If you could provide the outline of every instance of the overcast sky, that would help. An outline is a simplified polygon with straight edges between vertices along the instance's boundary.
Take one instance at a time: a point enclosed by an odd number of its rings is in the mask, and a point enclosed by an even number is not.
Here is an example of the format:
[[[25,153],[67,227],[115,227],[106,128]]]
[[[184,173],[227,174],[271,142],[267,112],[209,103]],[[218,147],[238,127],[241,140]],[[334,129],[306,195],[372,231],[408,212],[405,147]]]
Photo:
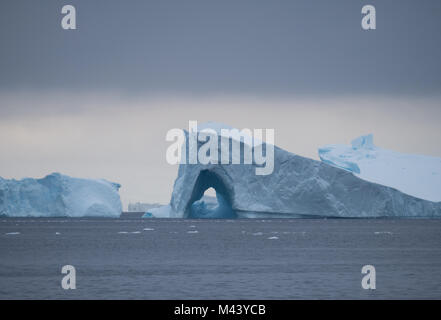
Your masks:
[[[329,143],[348,143],[358,135],[372,132],[377,145],[403,152],[441,156],[441,33],[441,1],[311,0],[270,0],[102,1],[98,0],[34,1],[9,0],[0,2],[0,176],[9,178],[38,177],[57,171],[81,177],[101,177],[120,182],[123,186],[121,192],[125,205],[129,201],[168,202],[176,169],[165,162],[165,135],[168,129],[188,126],[188,120],[224,122],[237,127],[275,128],[276,144],[292,152],[317,159],[317,147]],[[376,5],[378,30],[366,31],[361,28],[361,7],[366,4]],[[60,25],[62,4],[73,4],[77,11],[77,30],[63,30]]]
[[[406,0],[194,0],[179,1],[119,0],[51,0],[39,1],[7,0],[0,3],[1,66],[0,88],[71,89],[117,89],[132,90],[143,93],[180,93],[205,94],[209,93],[316,94],[378,93],[411,94],[439,94],[441,86],[441,45],[440,41],[441,19],[441,4],[439,0],[412,1]],[[77,31],[65,31],[60,26],[62,4],[73,4],[77,10]],[[374,4],[377,12],[377,31],[365,31],[361,29],[361,7],[366,4]]]

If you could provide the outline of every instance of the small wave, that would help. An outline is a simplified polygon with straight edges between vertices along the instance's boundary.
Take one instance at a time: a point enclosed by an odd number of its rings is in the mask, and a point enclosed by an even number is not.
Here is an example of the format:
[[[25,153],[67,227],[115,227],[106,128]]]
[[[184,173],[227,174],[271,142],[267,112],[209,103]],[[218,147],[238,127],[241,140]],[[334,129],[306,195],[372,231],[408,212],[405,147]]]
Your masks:
[[[196,230],[190,230],[192,231],[187,231],[187,233],[194,234],[198,233],[198,231]]]
[[[147,231],[153,231],[156,229],[152,228],[145,228],[142,230]]]
[[[271,237],[266,238],[270,240],[275,240],[279,239],[279,237],[273,236]]]
[[[4,234],[6,235],[18,235],[21,233],[19,232],[10,232],[8,233]]]

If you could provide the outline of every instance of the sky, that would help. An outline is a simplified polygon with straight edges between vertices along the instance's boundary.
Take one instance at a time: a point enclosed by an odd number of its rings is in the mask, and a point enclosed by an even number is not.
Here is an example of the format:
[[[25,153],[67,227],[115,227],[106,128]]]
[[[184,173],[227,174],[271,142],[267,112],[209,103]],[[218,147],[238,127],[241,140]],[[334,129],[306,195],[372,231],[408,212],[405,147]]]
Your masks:
[[[328,143],[348,143],[359,135],[373,133],[377,146],[404,152],[441,157],[441,36],[441,2],[437,0],[416,1],[336,0],[292,1],[268,0],[105,1],[95,0],[37,1],[7,0],[0,4],[0,176],[7,178],[40,177],[55,171],[80,177],[105,178],[122,184],[121,194],[124,205],[130,202],[168,202],[178,167],[165,163],[166,133],[170,128],[187,128],[189,120],[222,122],[240,128],[275,128],[275,143],[293,153],[317,159],[317,148]],[[61,7],[65,4],[75,5],[77,13],[77,30],[61,29]],[[361,7],[367,4],[375,5],[377,15],[376,30],[361,29]]]

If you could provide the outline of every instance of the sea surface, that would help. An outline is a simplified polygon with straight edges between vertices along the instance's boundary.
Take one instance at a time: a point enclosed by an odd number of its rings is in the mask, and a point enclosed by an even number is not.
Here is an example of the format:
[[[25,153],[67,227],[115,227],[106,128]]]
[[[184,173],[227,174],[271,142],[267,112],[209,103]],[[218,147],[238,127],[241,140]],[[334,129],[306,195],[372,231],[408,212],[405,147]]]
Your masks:
[[[224,220],[146,219],[124,217],[119,219],[0,218],[0,299],[392,299],[441,299],[441,220],[323,219],[246,219]],[[364,265],[374,265],[376,272],[376,290],[364,290],[361,285],[362,276],[361,270]],[[61,272],[63,265],[73,265],[76,271],[76,289],[64,290],[60,284],[64,276]]]

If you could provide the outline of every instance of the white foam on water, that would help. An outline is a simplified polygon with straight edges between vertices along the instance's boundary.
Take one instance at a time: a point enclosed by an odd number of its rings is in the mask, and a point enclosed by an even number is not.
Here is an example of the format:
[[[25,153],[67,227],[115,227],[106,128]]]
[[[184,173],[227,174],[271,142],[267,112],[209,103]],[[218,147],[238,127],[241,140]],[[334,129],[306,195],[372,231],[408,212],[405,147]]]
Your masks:
[[[145,228],[142,230],[147,231],[153,231],[156,229],[152,228]]]
[[[279,237],[273,236],[271,237],[269,237],[266,239],[273,240],[279,239]]]
[[[21,233],[19,232],[10,232],[8,233],[4,234],[6,235],[18,235]]]
[[[187,231],[187,233],[194,234],[198,233],[198,231],[196,230],[190,230],[192,231]]]
[[[393,233],[389,231],[376,231],[378,232],[374,232],[374,234],[379,235],[380,234],[384,234],[393,235]]]

